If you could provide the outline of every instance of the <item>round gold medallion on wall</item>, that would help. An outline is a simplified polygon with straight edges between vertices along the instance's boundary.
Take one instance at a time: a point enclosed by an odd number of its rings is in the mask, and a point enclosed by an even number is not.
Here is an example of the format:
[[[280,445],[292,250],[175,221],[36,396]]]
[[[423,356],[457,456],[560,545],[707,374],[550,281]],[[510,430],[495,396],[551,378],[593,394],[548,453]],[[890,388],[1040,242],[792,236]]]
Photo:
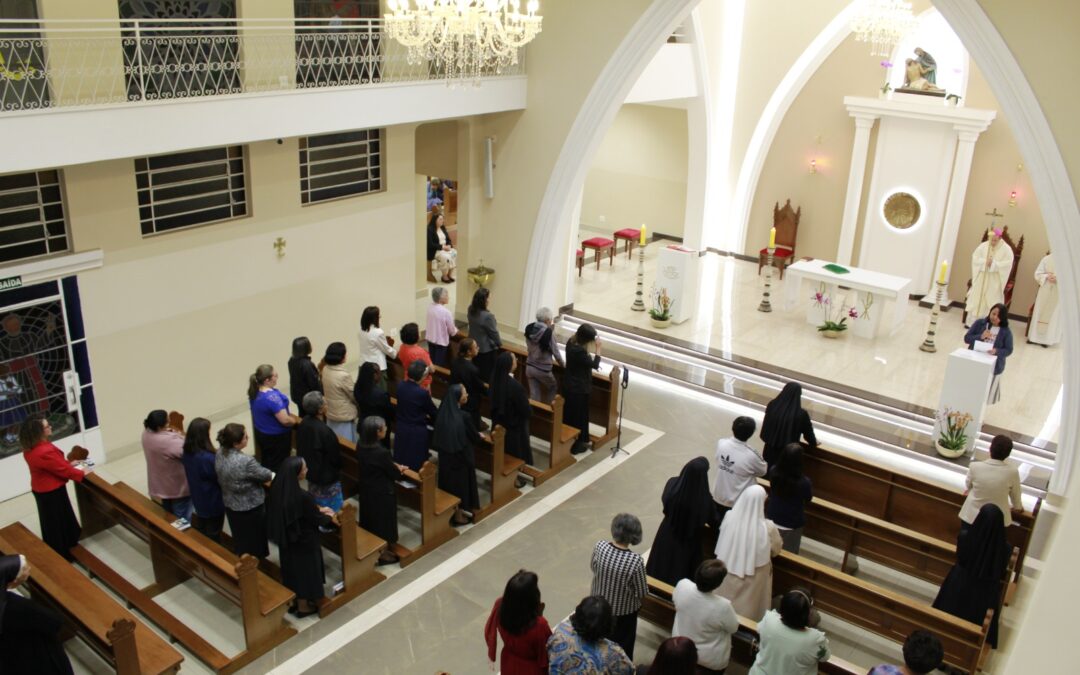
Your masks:
[[[903,230],[911,228],[919,221],[921,214],[921,206],[917,198],[909,193],[901,191],[892,194],[883,202],[883,215],[887,223],[896,229]]]

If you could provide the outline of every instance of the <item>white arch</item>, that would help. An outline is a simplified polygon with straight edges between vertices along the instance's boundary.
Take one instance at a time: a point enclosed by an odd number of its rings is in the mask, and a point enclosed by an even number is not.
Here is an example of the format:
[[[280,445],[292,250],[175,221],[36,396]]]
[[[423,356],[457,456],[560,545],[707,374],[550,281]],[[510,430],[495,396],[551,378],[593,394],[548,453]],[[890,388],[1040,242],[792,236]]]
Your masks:
[[[759,178],[772,143],[788,111],[805,85],[830,55],[849,36],[851,18],[860,3],[856,0],[846,7],[831,21],[807,47],[794,63],[776,88],[763,110],[746,150],[732,200],[732,222],[735,227],[731,239],[720,247],[736,252],[744,251],[750,212]]]
[[[1058,146],[1034,93],[1001,35],[975,0],[934,0],[933,4],[944,15],[986,77],[1008,121],[1022,153],[1040,203],[1050,242],[1057,260],[1062,291],[1072,302],[1062,303],[1065,334],[1080,335],[1080,287],[1080,209]],[[591,159],[624,98],[662,42],[699,0],[655,0],[643,13],[611,57],[582,106],[559,155],[541,203],[533,233],[522,292],[520,324],[528,322],[528,308],[540,306],[553,299],[560,266],[551,264],[566,244],[556,238],[560,223],[566,223]],[[1073,450],[1077,442],[1078,423],[1074,416],[1063,413],[1054,473],[1050,483],[1051,492],[1064,493],[1073,467]],[[1080,342],[1063,342],[1065,361],[1063,411],[1075,410],[1080,384]]]

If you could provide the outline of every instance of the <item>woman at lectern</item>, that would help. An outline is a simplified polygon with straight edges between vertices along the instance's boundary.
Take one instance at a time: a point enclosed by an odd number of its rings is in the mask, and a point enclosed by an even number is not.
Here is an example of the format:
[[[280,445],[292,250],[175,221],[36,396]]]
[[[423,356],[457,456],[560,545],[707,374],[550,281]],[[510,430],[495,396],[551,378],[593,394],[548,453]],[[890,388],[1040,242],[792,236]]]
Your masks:
[[[1008,325],[1007,307],[1003,304],[999,303],[992,306],[987,317],[977,319],[966,333],[964,340],[969,349],[983,352],[996,357],[996,361],[988,399],[989,404],[997,403],[1001,398],[1000,377],[1004,370],[1006,358],[1013,352],[1013,337]]]

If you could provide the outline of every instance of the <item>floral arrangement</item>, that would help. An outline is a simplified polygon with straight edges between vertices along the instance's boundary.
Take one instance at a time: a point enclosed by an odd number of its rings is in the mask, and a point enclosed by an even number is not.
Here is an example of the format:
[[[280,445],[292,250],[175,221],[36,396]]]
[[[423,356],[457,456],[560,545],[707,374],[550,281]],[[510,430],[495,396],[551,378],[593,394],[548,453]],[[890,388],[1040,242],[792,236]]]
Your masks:
[[[842,332],[847,330],[847,319],[859,319],[859,313],[853,306],[848,307],[843,301],[834,305],[831,296],[826,293],[824,284],[822,284],[817,292],[812,295],[811,299],[817,307],[822,307],[825,311],[825,321],[817,327],[818,332],[831,331]]]
[[[649,310],[649,315],[654,319],[658,321],[665,321],[671,319],[671,311],[674,304],[674,299],[669,296],[666,288],[662,287],[658,289],[654,287],[652,291],[651,300],[652,307]]]
[[[882,94],[886,94],[893,89],[887,79],[887,73],[886,76],[886,80],[884,84],[880,90]],[[880,61],[880,65],[888,71],[888,69],[892,68],[893,64],[887,60]]]
[[[965,430],[973,420],[972,414],[944,408],[938,412],[939,432],[938,444],[945,449],[953,451],[959,451],[966,448],[968,437]]]

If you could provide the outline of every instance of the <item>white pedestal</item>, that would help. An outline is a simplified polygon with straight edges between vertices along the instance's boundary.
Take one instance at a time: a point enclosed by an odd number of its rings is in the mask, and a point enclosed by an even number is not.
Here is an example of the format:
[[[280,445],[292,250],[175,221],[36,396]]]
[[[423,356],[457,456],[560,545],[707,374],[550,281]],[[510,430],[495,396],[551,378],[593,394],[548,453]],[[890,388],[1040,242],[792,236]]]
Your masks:
[[[672,322],[678,324],[690,318],[698,302],[699,251],[678,246],[668,246],[660,249],[658,256],[655,289],[666,288],[668,294],[674,301],[672,312]]]
[[[987,401],[996,360],[994,356],[977,352],[964,348],[958,348],[950,354],[947,366],[937,414],[946,409],[969,413],[973,419],[967,429],[968,442],[965,451],[969,456],[973,451],[975,440],[979,435],[987,406]],[[933,434],[934,441],[939,437],[940,421],[936,419]]]

